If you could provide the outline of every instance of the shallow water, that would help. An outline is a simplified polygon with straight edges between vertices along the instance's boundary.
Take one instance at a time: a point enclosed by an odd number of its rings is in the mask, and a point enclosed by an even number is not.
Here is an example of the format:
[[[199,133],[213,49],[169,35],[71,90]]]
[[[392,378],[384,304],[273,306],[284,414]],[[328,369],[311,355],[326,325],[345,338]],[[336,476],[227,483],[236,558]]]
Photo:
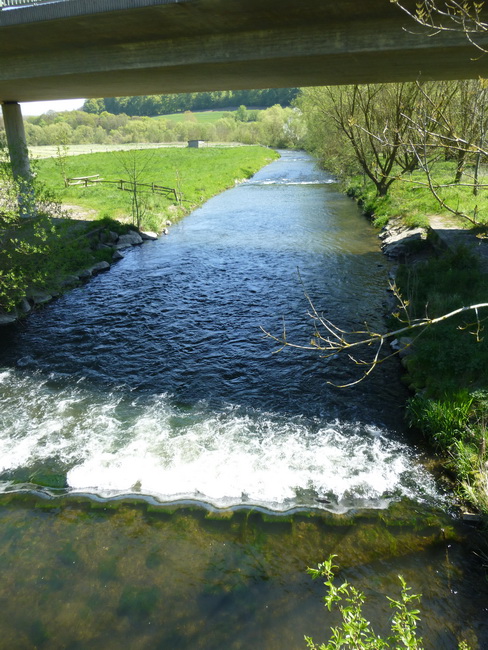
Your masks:
[[[4,647],[137,648],[301,648],[304,634],[322,635],[321,588],[304,574],[305,567],[336,551],[345,576],[369,591],[371,618],[379,623],[389,611],[383,594],[398,592],[397,573],[402,572],[415,589],[424,593],[426,647],[451,649],[464,628],[474,645],[488,643],[486,580],[467,544],[470,534],[448,514],[451,498],[442,493],[403,430],[401,406],[405,397],[395,360],[383,364],[370,380],[350,389],[337,389],[326,382],[345,383],[358,376],[356,367],[341,360],[327,361],[305,351],[277,350],[259,327],[279,335],[285,321],[289,340],[307,344],[312,332],[304,289],[317,307],[342,328],[383,327],[388,268],[374,231],[328,175],[306,155],[283,151],[283,156],[247,181],[213,199],[170,230],[170,236],[131,250],[113,269],[29,317],[20,327],[5,329],[0,351],[0,449],[3,579],[1,629]],[[295,513],[286,520],[269,513]],[[123,502],[129,496],[143,500],[138,504]]]

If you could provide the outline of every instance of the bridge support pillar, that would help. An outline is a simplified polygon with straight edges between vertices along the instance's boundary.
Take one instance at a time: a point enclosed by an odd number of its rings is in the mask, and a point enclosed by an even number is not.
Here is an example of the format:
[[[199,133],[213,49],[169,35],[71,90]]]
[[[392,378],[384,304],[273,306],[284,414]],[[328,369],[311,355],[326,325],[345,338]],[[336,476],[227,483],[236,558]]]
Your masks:
[[[33,178],[30,166],[28,151],[20,103],[16,102],[4,102],[2,105],[2,110],[9,154],[12,168],[13,177],[18,185],[18,195],[19,209],[21,216],[25,217],[32,216],[34,211],[33,204],[33,195],[32,182]]]

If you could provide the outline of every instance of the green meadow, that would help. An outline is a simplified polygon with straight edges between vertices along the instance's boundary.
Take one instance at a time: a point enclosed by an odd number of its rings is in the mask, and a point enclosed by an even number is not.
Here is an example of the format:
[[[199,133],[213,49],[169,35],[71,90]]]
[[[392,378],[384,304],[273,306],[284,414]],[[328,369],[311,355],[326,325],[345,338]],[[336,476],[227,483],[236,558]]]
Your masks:
[[[235,110],[213,110],[189,112],[191,111],[161,115],[154,118],[155,119],[165,119],[174,122],[194,121],[203,124],[212,124],[219,120],[236,112]]]
[[[213,123],[222,118],[232,111],[217,110],[213,111],[183,112],[163,115],[155,117],[154,119],[165,119],[174,122],[194,121],[205,124]]]
[[[97,175],[107,181],[130,180],[127,169],[135,170],[139,182],[156,184],[176,189],[183,199],[181,205],[174,207],[174,198],[166,198],[157,194],[148,193],[146,198],[148,203],[147,217],[143,227],[158,230],[168,216],[173,221],[215,195],[232,186],[237,182],[250,177],[262,167],[279,156],[275,151],[258,146],[231,148],[206,148],[200,149],[178,148],[145,149],[122,152],[109,152],[55,157],[37,161],[36,170],[39,181],[55,192],[63,204],[75,205],[87,211],[95,211],[100,218],[105,216],[125,221],[130,221],[131,193],[119,190],[115,185],[102,183],[87,187],[76,186],[64,187],[64,175],[70,178]]]

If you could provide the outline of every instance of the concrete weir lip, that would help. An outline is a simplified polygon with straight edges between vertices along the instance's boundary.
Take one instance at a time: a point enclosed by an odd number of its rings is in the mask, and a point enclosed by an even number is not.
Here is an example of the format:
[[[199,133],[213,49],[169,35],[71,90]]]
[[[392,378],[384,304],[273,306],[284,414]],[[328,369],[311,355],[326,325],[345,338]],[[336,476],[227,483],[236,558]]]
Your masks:
[[[462,33],[448,32],[429,38],[398,7],[387,0],[257,0],[62,0],[0,10],[0,101],[30,101],[76,97],[94,97],[233,89],[397,81],[488,76],[488,57],[473,57],[473,48]],[[488,33],[479,37],[488,44]]]

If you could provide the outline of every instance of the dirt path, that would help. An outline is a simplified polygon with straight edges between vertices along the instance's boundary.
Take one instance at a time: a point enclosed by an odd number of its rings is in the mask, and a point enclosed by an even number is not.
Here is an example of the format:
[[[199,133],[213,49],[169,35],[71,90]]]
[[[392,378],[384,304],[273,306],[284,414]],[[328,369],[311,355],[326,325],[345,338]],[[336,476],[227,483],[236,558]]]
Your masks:
[[[488,272],[488,240],[470,229],[463,228],[453,220],[448,217],[433,215],[429,217],[430,228],[444,246],[453,251],[460,246],[466,247],[479,257],[483,271]]]
[[[72,204],[67,204],[63,203],[62,206],[63,211],[67,211],[69,218],[78,220],[91,221],[97,218],[98,214],[98,211],[93,209],[88,209],[78,205]]]

